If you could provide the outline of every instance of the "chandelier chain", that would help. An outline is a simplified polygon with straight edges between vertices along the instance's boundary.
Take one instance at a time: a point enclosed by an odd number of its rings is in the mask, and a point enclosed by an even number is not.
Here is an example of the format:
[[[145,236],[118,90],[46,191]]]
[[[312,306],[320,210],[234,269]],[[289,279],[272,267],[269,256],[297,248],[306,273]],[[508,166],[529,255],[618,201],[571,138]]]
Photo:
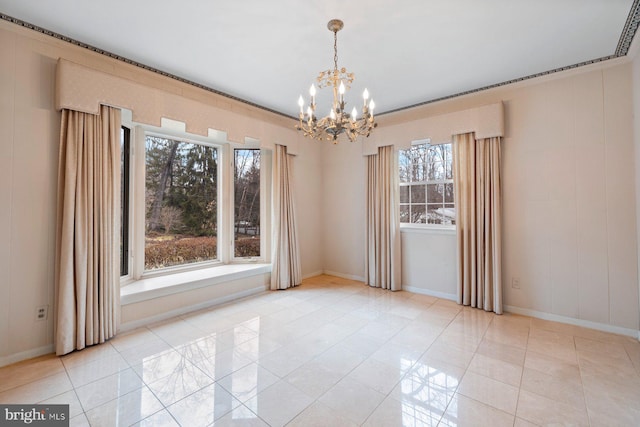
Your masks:
[[[338,67],[338,62],[337,43],[337,31],[334,31],[334,71],[336,71],[337,73]]]

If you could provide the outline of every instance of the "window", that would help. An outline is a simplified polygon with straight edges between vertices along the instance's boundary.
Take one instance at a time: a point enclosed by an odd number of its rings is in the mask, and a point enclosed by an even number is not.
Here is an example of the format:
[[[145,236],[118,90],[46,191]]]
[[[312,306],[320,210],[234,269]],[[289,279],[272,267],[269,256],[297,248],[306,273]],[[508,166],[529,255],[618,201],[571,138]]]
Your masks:
[[[258,141],[247,141],[242,145],[227,141],[226,136],[221,134],[206,136],[194,135],[170,126],[155,127],[138,125],[125,115],[121,132],[122,157],[121,162],[122,184],[120,265],[121,269],[121,284],[125,286],[156,277],[178,275],[176,280],[190,280],[188,271],[214,268],[231,263],[264,263],[269,256],[269,210],[271,158],[270,153],[260,151]],[[247,265],[247,271],[254,267]],[[263,237],[263,227],[267,227]]]
[[[130,184],[130,129],[126,127],[121,127],[121,187],[120,236],[120,276],[127,276],[129,273],[129,206]]]
[[[145,138],[145,220],[144,269],[146,271],[218,259],[217,233],[218,229],[218,150],[214,147],[198,143],[147,134]]]
[[[400,206],[400,223],[425,224],[454,225],[455,221],[451,143],[445,144],[431,145],[428,140],[415,142],[409,150],[399,150]]]
[[[261,208],[260,197],[260,166],[261,154],[260,149],[234,149],[234,258],[247,258],[260,257],[260,212]]]

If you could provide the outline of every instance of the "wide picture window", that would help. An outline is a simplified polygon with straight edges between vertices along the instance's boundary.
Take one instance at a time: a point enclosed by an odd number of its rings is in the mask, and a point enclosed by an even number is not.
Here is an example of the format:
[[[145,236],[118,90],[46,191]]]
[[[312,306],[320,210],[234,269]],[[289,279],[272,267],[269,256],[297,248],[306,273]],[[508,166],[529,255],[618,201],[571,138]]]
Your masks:
[[[407,150],[399,150],[400,212],[400,223],[418,224],[455,225],[455,214],[451,144],[444,144],[432,145],[427,142],[413,143],[411,148]]]
[[[158,136],[146,135],[145,140],[145,234],[144,267],[145,271],[218,260],[218,150],[211,146]]]

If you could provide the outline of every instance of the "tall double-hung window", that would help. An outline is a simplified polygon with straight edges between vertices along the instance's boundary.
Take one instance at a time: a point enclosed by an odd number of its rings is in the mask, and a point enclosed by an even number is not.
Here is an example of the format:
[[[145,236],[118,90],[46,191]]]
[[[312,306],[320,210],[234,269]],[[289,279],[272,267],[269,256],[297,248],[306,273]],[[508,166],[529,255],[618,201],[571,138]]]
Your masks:
[[[455,225],[455,214],[452,162],[452,143],[445,144],[431,145],[429,140],[414,142],[410,149],[399,150],[400,212],[400,222],[410,224]]]

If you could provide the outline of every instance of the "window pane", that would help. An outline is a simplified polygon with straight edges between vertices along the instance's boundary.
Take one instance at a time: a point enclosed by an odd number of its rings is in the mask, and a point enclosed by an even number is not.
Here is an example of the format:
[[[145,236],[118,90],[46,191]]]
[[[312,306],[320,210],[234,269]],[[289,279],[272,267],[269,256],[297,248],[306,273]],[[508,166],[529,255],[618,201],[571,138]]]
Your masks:
[[[430,224],[444,224],[444,215],[443,210],[444,210],[442,205],[428,205],[427,210],[428,213],[427,216],[428,217],[427,222]]]
[[[426,180],[426,164],[418,159],[412,163],[412,182],[420,182]]]
[[[455,224],[455,210],[452,205],[448,205],[443,207],[442,205],[428,205],[427,208],[428,223],[432,224],[436,224],[449,225]]]
[[[448,224],[455,225],[456,211],[455,206],[452,204],[445,204],[444,213],[445,219],[445,223]]]
[[[408,203],[409,201],[409,186],[400,186],[400,203]]]
[[[400,222],[403,223],[409,223],[410,221],[410,212],[409,205],[400,205]]]
[[[400,183],[411,182],[411,165],[410,150],[399,150],[399,171]]]
[[[260,257],[260,149],[235,149],[234,155],[234,257]]]
[[[437,162],[435,161],[428,164],[427,165],[426,179],[431,181],[436,180],[441,180],[445,179],[445,171],[443,162]]]
[[[426,223],[426,209],[425,205],[412,205],[411,208],[411,223]]]
[[[425,185],[412,185],[411,187],[410,185],[411,191],[411,196],[410,194],[411,199],[411,203],[425,203],[425,199],[426,195],[425,190]]]
[[[452,162],[452,144],[444,144],[443,146],[445,150],[445,179],[453,179]]]
[[[146,204],[145,269],[148,270],[205,261],[215,260],[217,256],[217,184],[218,180],[217,149],[203,145],[147,135],[145,142],[146,154],[145,164],[146,182],[145,200]]]
[[[428,193],[427,200],[428,203],[438,203],[442,204],[444,200],[444,184],[428,184],[427,189]]]
[[[435,162],[444,163],[446,160],[446,151],[445,146],[450,144],[440,144],[436,145],[430,146],[429,153],[429,162]]]
[[[454,203],[454,192],[453,183],[447,183],[445,184],[444,185],[444,199],[445,203]]]
[[[120,275],[124,276],[128,275],[129,269],[129,204],[130,154],[130,129],[121,126],[120,140],[121,146],[121,183],[120,230]]]

